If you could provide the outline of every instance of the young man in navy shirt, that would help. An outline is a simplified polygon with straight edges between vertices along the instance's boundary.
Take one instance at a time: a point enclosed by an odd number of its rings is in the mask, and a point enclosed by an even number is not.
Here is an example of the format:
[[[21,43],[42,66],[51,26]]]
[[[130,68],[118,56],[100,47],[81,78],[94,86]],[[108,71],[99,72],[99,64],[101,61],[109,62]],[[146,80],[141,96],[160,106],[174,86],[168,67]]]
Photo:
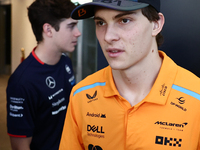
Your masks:
[[[77,39],[81,34],[78,29],[77,26],[78,21],[72,19],[70,16],[71,11],[76,7],[71,1],[65,0],[35,0],[28,8],[28,16],[37,42],[37,46],[33,50],[29,56],[22,62],[11,76],[8,83],[7,92],[7,127],[10,138],[12,149],[29,150],[57,150],[59,145],[62,130],[65,116],[68,104],[69,95],[73,86],[76,85],[70,58],[66,54],[66,52],[73,52],[77,43]]]

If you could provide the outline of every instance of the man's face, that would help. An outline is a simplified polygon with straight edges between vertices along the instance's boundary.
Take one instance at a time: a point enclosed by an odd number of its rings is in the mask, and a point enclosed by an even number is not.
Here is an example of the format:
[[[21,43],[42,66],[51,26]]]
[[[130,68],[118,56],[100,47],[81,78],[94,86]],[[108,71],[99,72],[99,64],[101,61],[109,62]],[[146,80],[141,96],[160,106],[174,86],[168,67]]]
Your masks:
[[[66,19],[60,23],[60,27],[59,31],[55,31],[54,29],[53,38],[54,38],[53,41],[57,49],[62,52],[73,52],[77,43],[77,39],[81,34],[77,27],[77,23],[79,22],[70,18],[69,18],[67,19]]]
[[[132,11],[132,12],[119,11],[103,8],[97,8],[95,12],[95,16],[94,18],[96,26],[96,34],[99,41],[104,54],[108,62],[112,69],[123,70],[136,66],[137,68],[138,64],[143,64],[149,62],[149,54],[156,50],[157,50],[157,46],[155,38],[152,34],[153,28],[153,24],[142,14],[141,10]]]

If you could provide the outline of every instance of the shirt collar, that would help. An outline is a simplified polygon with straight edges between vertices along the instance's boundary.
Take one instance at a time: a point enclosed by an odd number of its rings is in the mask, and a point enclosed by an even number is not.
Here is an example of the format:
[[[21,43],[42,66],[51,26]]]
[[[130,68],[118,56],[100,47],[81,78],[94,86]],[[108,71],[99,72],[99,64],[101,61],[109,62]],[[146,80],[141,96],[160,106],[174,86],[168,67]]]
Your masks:
[[[143,101],[142,101],[135,106],[139,105],[144,102],[148,102],[153,103],[164,105],[166,102],[171,88],[174,82],[177,72],[177,66],[164,52],[160,51],[159,50],[159,54],[161,58],[163,58],[162,66],[161,67],[157,78],[150,92],[149,93]],[[117,95],[119,96],[120,95],[115,85],[112,74],[112,70],[110,66],[108,66],[106,70],[106,85],[104,95],[105,97],[109,97]]]

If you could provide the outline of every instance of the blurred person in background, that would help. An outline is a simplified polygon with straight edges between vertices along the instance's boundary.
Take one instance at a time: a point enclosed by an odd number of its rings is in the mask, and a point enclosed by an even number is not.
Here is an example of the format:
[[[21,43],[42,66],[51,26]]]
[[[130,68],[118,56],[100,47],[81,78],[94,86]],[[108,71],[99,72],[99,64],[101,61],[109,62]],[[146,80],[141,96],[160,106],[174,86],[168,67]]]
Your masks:
[[[7,127],[10,138],[11,144],[13,150],[58,150],[65,116],[69,100],[69,95],[73,86],[76,84],[75,79],[70,58],[65,54],[69,52],[73,52],[77,43],[77,39],[81,34],[76,26],[78,22],[70,17],[71,12],[76,6],[69,0],[35,0],[28,8],[28,15],[32,28],[34,34],[36,38],[37,45],[30,54],[18,67],[11,76],[8,82],[7,91]]]

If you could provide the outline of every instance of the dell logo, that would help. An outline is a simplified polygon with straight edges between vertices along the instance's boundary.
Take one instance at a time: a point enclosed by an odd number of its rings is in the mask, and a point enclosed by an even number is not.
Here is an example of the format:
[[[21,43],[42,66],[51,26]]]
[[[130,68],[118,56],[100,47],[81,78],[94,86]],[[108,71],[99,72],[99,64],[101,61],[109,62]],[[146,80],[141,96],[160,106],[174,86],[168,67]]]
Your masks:
[[[87,131],[92,131],[98,133],[106,133],[103,131],[103,127],[101,125],[101,127],[93,125],[94,126],[88,125],[87,126]]]

